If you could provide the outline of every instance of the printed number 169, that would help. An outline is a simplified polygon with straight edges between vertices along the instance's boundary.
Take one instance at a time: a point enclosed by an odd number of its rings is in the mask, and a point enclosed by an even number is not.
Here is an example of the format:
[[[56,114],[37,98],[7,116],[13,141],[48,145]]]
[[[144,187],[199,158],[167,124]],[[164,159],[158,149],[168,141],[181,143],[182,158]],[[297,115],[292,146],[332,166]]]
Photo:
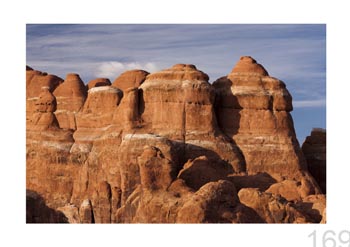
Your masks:
[[[350,247],[350,231],[343,230],[338,235],[335,231],[329,230],[328,230],[323,233],[322,238],[322,247]],[[313,232],[308,235],[309,238],[310,236],[313,240],[313,247],[317,247],[317,233],[315,229]],[[339,245],[337,244],[340,243]]]

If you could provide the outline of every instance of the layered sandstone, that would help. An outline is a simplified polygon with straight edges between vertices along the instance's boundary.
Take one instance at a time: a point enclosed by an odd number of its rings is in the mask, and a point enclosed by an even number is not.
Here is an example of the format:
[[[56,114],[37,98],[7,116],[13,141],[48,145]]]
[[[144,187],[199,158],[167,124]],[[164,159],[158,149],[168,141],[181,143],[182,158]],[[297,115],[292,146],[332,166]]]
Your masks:
[[[311,193],[320,193],[319,187],[314,180],[308,173],[305,159],[298,144],[295,133],[292,118],[290,114],[292,110],[292,98],[283,82],[275,78],[269,76],[266,70],[251,57],[242,57],[228,75],[217,80],[213,84],[216,90],[216,112],[219,126],[237,145],[242,152],[245,159],[247,174],[252,175],[260,173],[266,173],[273,177],[277,182],[281,182],[285,180],[289,180],[293,183],[303,180],[305,185],[303,197]],[[282,189],[276,190],[270,189],[276,192],[288,197],[288,190]],[[290,189],[296,193],[297,186]]]
[[[183,155],[184,161],[203,155],[207,156],[212,162],[224,162],[229,164],[234,172],[240,172],[244,171],[245,167],[244,161],[233,142],[228,139],[221,131],[218,127],[214,110],[214,104],[215,94],[214,89],[208,82],[208,76],[193,65],[185,64],[177,64],[171,68],[149,75],[144,83],[139,87],[141,95],[140,110],[140,117],[145,131],[159,134],[175,141],[179,147],[183,149]]]
[[[41,93],[42,89],[43,88],[47,88],[51,93],[56,89],[58,85],[62,83],[63,81],[62,79],[54,75],[50,75],[44,72],[34,70],[28,66],[26,68],[26,109],[27,121],[31,116],[31,114],[36,111],[36,107],[39,95]]]
[[[86,87],[83,82],[80,78],[79,75],[71,73],[72,74],[67,74],[66,78],[63,83],[56,88],[53,93],[55,95],[57,102],[57,110],[55,114],[58,120],[60,128],[65,129],[71,129],[76,130],[75,114],[79,112],[83,106],[87,95],[87,91]]]
[[[27,99],[37,98],[34,105],[27,106],[27,188],[43,197],[36,211],[32,203],[27,207],[29,222],[107,223],[286,223],[325,222],[325,196],[321,195],[317,184],[308,172],[303,154],[296,139],[291,115],[292,105],[291,97],[283,82],[269,76],[266,70],[251,57],[243,57],[228,76],[221,78],[211,86],[208,75],[189,64],[177,64],[170,68],[151,74],[141,70],[125,72],[110,85],[107,78],[90,81],[86,87],[77,74],[68,74],[64,82],[51,87],[45,86],[27,94]],[[27,67],[28,81],[34,73],[42,74]],[[43,216],[38,216],[38,210],[43,210]]]

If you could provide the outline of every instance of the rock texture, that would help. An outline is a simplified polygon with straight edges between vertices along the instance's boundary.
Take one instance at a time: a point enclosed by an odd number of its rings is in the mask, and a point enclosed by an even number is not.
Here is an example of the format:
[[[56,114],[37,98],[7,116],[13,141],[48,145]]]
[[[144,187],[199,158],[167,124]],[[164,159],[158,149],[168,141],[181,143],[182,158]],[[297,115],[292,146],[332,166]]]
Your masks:
[[[78,113],[83,106],[86,98],[87,92],[86,87],[83,82],[77,74],[68,74],[66,78],[63,83],[56,88],[53,93],[56,98],[57,102],[57,110],[55,114],[58,120],[60,128],[65,129],[71,129],[76,130],[75,114]]]
[[[129,88],[133,88],[138,87],[144,82],[146,78],[149,73],[147,71],[141,70],[130,70],[123,73],[117,78],[114,80],[112,86],[120,89],[124,91]]]
[[[304,154],[307,161],[308,169],[312,175],[321,187],[323,193],[326,194],[326,129],[314,128],[311,133],[311,135],[307,137],[302,146],[302,150]]]
[[[277,181],[280,182],[286,179],[300,181],[303,179],[307,181],[308,190],[313,191],[312,193],[320,193],[320,189],[312,177],[308,174],[306,162],[295,135],[292,117],[289,112],[292,110],[292,98],[283,82],[273,77],[269,77],[267,71],[251,57],[242,57],[228,75],[217,80],[213,84],[216,90],[216,112],[219,125],[223,132],[233,140],[242,152],[246,163],[246,170],[249,175],[265,172],[271,176]]]
[[[221,78],[210,84],[208,76],[191,64],[177,64],[170,68],[151,74],[141,70],[127,71],[119,76],[111,85],[107,78],[98,78],[85,85],[77,74],[68,74],[64,81],[55,76],[50,76],[27,66],[27,187],[30,191],[27,206],[27,222],[110,223],[286,223],[325,222],[326,199],[313,177],[309,174],[304,156],[297,141],[290,112],[292,108],[292,99],[283,82],[269,76],[265,68],[250,57],[242,57],[229,75]]]
[[[87,89],[90,90],[91,88],[105,86],[110,86],[111,84],[110,80],[107,78],[98,78],[91,80],[87,85]]]

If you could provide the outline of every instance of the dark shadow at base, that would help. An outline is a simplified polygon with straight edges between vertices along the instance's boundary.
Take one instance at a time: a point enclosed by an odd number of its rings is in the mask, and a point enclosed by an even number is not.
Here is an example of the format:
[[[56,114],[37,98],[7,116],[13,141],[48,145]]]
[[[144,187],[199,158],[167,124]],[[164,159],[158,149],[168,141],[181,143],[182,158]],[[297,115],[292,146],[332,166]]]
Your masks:
[[[66,216],[61,212],[53,209],[47,206],[43,197],[36,192],[31,190],[26,190],[26,223],[68,223],[68,220]]]
[[[253,175],[239,176],[241,175],[233,175],[228,177],[228,180],[234,184],[237,190],[238,191],[243,188],[257,188],[263,191],[267,190],[271,185],[277,182],[274,178],[272,178],[269,174],[264,172],[265,173],[260,173]]]

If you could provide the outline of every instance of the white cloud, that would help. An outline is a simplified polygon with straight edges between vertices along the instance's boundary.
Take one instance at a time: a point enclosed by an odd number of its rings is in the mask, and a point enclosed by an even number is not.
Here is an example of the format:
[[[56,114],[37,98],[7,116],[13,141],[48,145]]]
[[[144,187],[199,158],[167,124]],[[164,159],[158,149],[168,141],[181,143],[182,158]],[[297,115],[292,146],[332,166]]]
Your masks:
[[[122,73],[128,70],[138,69],[145,70],[149,72],[154,72],[158,70],[159,70],[155,63],[149,62],[146,63],[134,62],[125,63],[117,61],[110,61],[108,62],[103,62],[98,64],[97,67],[95,74],[98,77],[104,77],[111,78],[112,80]]]
[[[326,106],[326,100],[324,99],[321,99],[317,100],[309,100],[297,101],[293,101],[293,105],[295,108],[299,108],[314,107],[322,107]]]

